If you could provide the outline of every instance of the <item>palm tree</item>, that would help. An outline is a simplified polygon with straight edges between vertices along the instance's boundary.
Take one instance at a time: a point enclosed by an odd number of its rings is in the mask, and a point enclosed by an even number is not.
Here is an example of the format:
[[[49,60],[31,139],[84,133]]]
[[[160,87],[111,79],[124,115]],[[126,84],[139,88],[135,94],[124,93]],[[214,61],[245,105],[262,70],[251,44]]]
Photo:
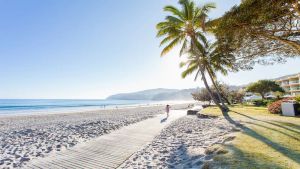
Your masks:
[[[228,110],[228,107],[225,105],[223,100],[227,100],[227,102],[228,102],[227,98],[221,94],[219,87],[217,84],[216,76],[216,72],[220,72],[224,75],[228,75],[228,70],[234,70],[233,64],[235,59],[235,57],[231,55],[224,55],[218,47],[218,43],[217,42],[213,43],[210,43],[205,36],[202,36],[199,40],[200,43],[197,45],[201,45],[197,51],[201,53],[194,55],[197,57],[192,57],[190,56],[189,60],[186,62],[182,62],[180,66],[183,67],[181,66],[189,65],[190,62],[193,61],[203,65],[204,68],[205,66],[205,71],[209,76],[216,91],[218,98],[221,103],[223,107],[223,108]],[[184,78],[186,73],[183,73]],[[185,70],[189,72],[189,69]]]
[[[181,6],[181,10],[173,6],[165,6],[164,10],[171,13],[172,15],[167,16],[164,21],[157,24],[158,34],[157,32],[157,37],[164,37],[160,45],[166,45],[162,51],[161,56],[165,55],[167,53],[177,45],[182,44],[180,52],[180,56],[189,52],[190,58],[197,58],[197,62],[198,64],[191,62],[188,68],[185,72],[189,72],[188,70],[197,70],[196,78],[201,72],[201,76],[204,83],[211,96],[212,99],[216,104],[222,111],[227,111],[228,108],[221,105],[213,95],[211,90],[209,87],[205,74],[207,68],[204,63],[205,59],[203,59],[205,49],[202,48],[204,47],[199,41],[199,39],[204,38],[203,32],[205,28],[205,23],[207,16],[207,14],[211,8],[215,8],[215,5],[211,3],[206,4],[201,7],[196,7],[193,1],[187,0],[180,0],[179,3]]]
[[[217,98],[218,96],[218,101],[216,102],[221,102],[221,109],[224,111],[229,111],[228,107],[224,104],[223,98],[220,91],[218,86],[215,81],[216,77],[216,72],[219,71],[225,74],[227,73],[227,67],[228,69],[231,65],[230,59],[222,55],[222,54],[217,48],[217,47],[216,43],[209,43],[205,37],[202,37],[200,41],[198,42],[202,42],[197,45],[201,45],[201,53],[198,54],[190,53],[186,61],[180,63],[180,67],[188,66],[187,67],[187,69],[182,73],[182,77],[184,78],[188,75],[193,73],[196,72],[195,80],[197,80],[200,72],[202,76],[202,79],[207,89],[211,94],[211,96],[213,96],[212,92],[207,83],[207,81],[204,77],[205,77],[205,73],[207,73],[211,79],[213,85],[216,90]]]
[[[220,90],[218,84],[217,86],[217,81],[216,72],[220,72],[221,74],[226,75],[228,74],[228,70],[236,70],[234,69],[235,57],[232,55],[228,55],[230,54],[224,55],[224,54],[220,49],[217,42],[211,43],[204,37],[200,38],[204,46],[203,49],[206,51],[202,52],[206,55],[202,57],[207,59],[205,67],[206,67],[207,74],[208,74],[216,91],[217,95],[223,106],[224,107],[228,109],[225,105],[223,101],[223,99],[229,104],[230,104],[228,100],[222,93]]]
[[[230,60],[226,59],[225,60],[225,64],[222,56],[222,58],[216,58],[216,61],[213,56],[213,59],[210,60],[210,65],[208,65],[206,66],[207,72],[211,80],[213,85],[217,92],[218,97],[221,101],[224,100],[230,105],[231,104],[226,96],[225,97],[222,91],[221,93],[221,90],[217,80],[216,72],[221,72],[221,74],[226,75],[228,74],[228,69],[232,69],[232,67],[228,68],[231,64],[233,62],[226,62]],[[222,105],[224,106],[224,104],[222,101]],[[223,64],[219,64],[222,63],[223,61]]]
[[[202,33],[201,29],[204,28],[205,19],[206,19],[208,11],[212,8],[215,8],[215,5],[211,3],[208,3],[201,7],[196,7],[193,1],[187,0],[180,0],[179,3],[183,9],[180,10],[173,6],[168,6],[164,7],[164,11],[170,12],[172,15],[167,16],[164,21],[157,24],[158,34],[157,32],[157,37],[164,37],[160,44],[161,46],[166,45],[162,51],[161,56],[165,55],[167,53],[171,50],[177,45],[182,44],[181,50],[180,51],[180,55],[184,54],[188,49],[189,45],[194,44],[196,40],[196,36]]]

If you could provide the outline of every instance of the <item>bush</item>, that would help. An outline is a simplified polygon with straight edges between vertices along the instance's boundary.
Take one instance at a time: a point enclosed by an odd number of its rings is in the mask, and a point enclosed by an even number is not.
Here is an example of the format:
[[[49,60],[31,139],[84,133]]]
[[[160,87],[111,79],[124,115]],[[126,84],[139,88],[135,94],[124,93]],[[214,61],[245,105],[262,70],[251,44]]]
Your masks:
[[[255,106],[264,106],[264,107],[268,105],[271,101],[270,100],[266,100],[258,99],[259,100],[254,100],[253,103]]]
[[[287,98],[279,100],[278,100],[270,103],[268,106],[268,111],[273,114],[280,114],[282,113],[281,106],[282,102],[293,100],[292,98]]]
[[[299,95],[295,97],[295,99],[299,104],[300,102],[300,95]]]
[[[280,100],[276,101],[272,103],[268,106],[268,111],[273,114],[281,114],[282,112],[281,108],[281,104],[283,101],[284,100]]]

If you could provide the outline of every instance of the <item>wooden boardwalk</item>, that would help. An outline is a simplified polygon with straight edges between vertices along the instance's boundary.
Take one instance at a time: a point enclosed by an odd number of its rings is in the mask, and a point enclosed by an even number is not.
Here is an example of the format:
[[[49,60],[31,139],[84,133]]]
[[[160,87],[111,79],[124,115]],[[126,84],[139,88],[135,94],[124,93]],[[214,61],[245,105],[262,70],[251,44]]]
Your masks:
[[[175,110],[170,112],[170,116],[166,121],[165,119],[166,115],[159,115],[153,118],[149,119],[124,127],[109,134],[101,136],[86,143],[79,144],[72,148],[61,152],[57,152],[50,155],[46,157],[33,160],[24,168],[36,169],[40,168],[63,169],[70,169],[74,168],[79,169],[106,169],[117,168],[127,159],[134,153],[143,147],[143,146],[152,141],[155,136],[159,134],[162,129],[172,121],[186,115],[186,111],[180,110]]]

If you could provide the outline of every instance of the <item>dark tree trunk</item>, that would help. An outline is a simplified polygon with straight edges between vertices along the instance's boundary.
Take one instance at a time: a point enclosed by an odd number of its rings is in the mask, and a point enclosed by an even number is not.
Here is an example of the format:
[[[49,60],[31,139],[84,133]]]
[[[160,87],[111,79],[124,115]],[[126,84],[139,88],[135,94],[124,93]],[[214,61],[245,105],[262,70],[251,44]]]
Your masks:
[[[265,96],[264,93],[260,93],[261,96],[263,100],[265,100]]]
[[[222,98],[223,98],[228,105],[232,105],[231,104],[227,97],[226,97],[221,93]]]
[[[215,97],[214,97],[212,92],[208,85],[207,80],[205,76],[205,67],[199,66],[200,74],[201,72],[202,79],[204,82],[205,86],[209,93],[211,98],[220,109],[223,113],[227,111],[229,110],[225,108],[221,105],[219,103]],[[192,35],[190,36],[191,38],[191,42],[192,48],[191,46],[192,50],[193,50],[197,51],[197,47],[195,48],[197,40],[195,36],[196,35]]]
[[[224,109],[222,105],[220,105],[216,98],[213,96],[211,89],[210,89],[208,84],[207,81],[206,77],[205,76],[204,70],[203,69],[201,70],[200,71],[202,78],[203,81],[205,86],[211,97],[211,98],[219,108],[222,112],[226,111],[228,111]]]
[[[207,68],[207,71],[214,87],[216,90],[217,95],[219,100],[221,103],[223,108],[227,110],[229,110],[229,109],[224,103],[223,99],[221,95],[221,93],[217,85],[216,84],[212,75],[209,68]],[[224,95],[223,97],[225,98]],[[227,98],[226,100],[228,101]]]

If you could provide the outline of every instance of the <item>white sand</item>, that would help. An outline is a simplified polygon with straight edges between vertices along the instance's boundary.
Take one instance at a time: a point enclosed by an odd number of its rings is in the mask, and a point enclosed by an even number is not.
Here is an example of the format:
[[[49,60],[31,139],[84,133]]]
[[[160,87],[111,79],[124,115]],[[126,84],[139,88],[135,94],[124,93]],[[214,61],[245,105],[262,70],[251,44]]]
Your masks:
[[[232,125],[225,121],[219,118],[199,118],[195,116],[187,116],[177,120],[170,124],[167,128],[162,131],[160,135],[155,138],[154,141],[136,153],[127,160],[120,168],[163,168],[180,168],[182,169],[201,168],[203,164],[207,161],[212,160],[213,155],[205,155],[205,149],[215,144],[219,144],[223,143],[229,133],[233,132],[235,129]]]
[[[157,114],[164,112],[164,106],[155,106],[151,107],[132,108],[113,110],[102,110],[90,112],[73,113],[50,114],[15,116],[4,116],[0,117],[0,168],[18,168],[24,166],[30,160],[36,158],[40,158],[56,151],[63,151],[74,146],[78,143],[87,141],[91,139],[102,135],[119,128],[154,116]],[[171,107],[180,109],[186,107],[187,103],[180,105],[174,105]]]

